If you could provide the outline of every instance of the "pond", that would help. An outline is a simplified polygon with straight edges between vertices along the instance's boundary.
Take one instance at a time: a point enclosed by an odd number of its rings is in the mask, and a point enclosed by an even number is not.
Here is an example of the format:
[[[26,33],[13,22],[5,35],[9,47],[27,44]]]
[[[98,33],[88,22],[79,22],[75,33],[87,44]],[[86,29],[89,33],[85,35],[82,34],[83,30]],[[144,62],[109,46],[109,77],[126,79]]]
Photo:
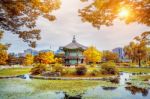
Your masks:
[[[135,86],[129,85],[128,87],[126,84],[130,79],[132,75],[136,75],[138,74],[127,73],[121,72],[123,73],[120,73],[119,85],[121,86],[117,87],[108,87],[96,86],[98,87],[88,89],[88,90],[81,95],[73,96],[75,97],[70,96],[70,97],[67,95],[65,93],[65,96],[61,98],[69,99],[68,98],[68,96],[70,99],[74,98],[75,99],[125,99],[123,98],[130,99],[150,99],[150,92],[149,94],[150,89],[140,88],[139,88]],[[142,75],[146,75],[144,74],[139,74]],[[145,74],[148,75],[150,74]]]
[[[63,90],[62,88],[58,88],[56,87],[61,85],[61,81],[58,80],[57,85],[57,86],[53,85],[52,85],[54,89],[56,88],[56,90],[53,90],[49,89],[47,90],[48,85],[50,85],[50,83],[45,81],[48,81],[46,80],[29,80],[29,75],[24,75],[24,77],[22,77],[26,79],[18,79],[20,78],[14,79],[15,78],[10,79],[0,80],[0,99],[150,99],[150,89],[140,88],[142,87],[137,87],[133,85],[130,85],[130,83],[126,84],[126,83],[130,81],[131,76],[136,74],[124,73],[120,73],[120,77],[119,82],[117,87],[115,86],[108,86],[98,85],[89,88],[83,92],[79,94],[73,95],[71,95]],[[34,83],[38,81],[43,82],[45,82],[41,84],[37,83]],[[75,87],[76,85],[71,85],[72,88],[69,89],[73,89],[73,86]],[[67,81],[64,81],[64,84],[68,84]],[[70,85],[64,85],[64,87],[68,87]],[[83,84],[80,85],[82,86],[81,88],[85,85]],[[92,82],[93,83],[92,81],[88,81],[88,83]],[[82,81],[78,82],[81,83],[82,83]],[[71,82],[75,82],[77,81],[73,81]],[[102,81],[98,81],[96,82],[100,82]],[[144,73],[143,75],[145,75]],[[45,84],[46,83],[48,84]],[[42,90],[39,90],[40,89]]]

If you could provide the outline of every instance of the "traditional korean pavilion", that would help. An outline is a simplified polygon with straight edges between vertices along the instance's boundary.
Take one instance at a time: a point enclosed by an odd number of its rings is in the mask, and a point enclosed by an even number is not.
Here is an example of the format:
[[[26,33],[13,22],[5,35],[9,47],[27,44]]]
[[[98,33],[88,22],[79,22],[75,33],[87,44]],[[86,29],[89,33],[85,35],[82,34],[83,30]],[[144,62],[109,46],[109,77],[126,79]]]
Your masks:
[[[74,35],[72,42],[67,45],[63,47],[62,48],[65,53],[64,57],[65,65],[68,66],[73,65],[77,65],[83,63],[84,63],[84,59],[83,52],[86,48],[87,50],[87,47],[78,43],[75,38],[75,37]]]

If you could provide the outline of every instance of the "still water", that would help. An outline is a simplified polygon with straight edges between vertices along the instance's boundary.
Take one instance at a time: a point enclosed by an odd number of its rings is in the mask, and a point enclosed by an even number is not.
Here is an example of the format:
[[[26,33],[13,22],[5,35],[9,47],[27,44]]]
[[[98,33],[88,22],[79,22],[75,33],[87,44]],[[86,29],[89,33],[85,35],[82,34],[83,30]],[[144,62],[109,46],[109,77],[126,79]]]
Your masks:
[[[150,94],[149,89],[139,88],[135,86],[127,86],[126,82],[128,82],[133,74],[129,73],[122,73],[124,72],[120,73],[119,82],[120,86],[118,87],[103,87],[99,86],[92,88],[89,89],[82,94],[80,95],[74,96],[70,96],[66,93],[62,92],[51,92],[47,93],[48,97],[50,97],[54,99],[150,99]],[[42,94],[39,95],[42,96]],[[44,97],[44,94],[43,95]]]
[[[70,99],[74,98],[74,99],[78,98],[79,99],[150,99],[150,89],[139,88],[135,86],[128,86],[127,87],[126,82],[128,82],[133,74],[129,73],[120,73],[120,77],[119,81],[120,87],[102,87],[98,86],[94,88],[89,89],[83,94],[79,96],[78,94],[78,96],[70,97]],[[68,99],[68,97],[67,95],[64,96],[67,96],[67,98],[66,97],[62,97],[67,99]]]
[[[8,83],[9,84],[0,85],[0,99],[150,99],[150,89],[146,89],[137,87],[136,86],[128,85],[126,84],[134,74],[126,73],[120,73],[120,78],[117,82],[119,83],[119,87],[106,87],[98,86],[91,88],[87,89],[84,93],[74,96],[70,96],[69,94],[62,91],[61,90],[56,92],[57,91],[53,91],[49,90],[45,92],[39,92],[38,94],[36,93],[31,94],[34,90],[30,87],[25,86],[25,83],[31,82],[33,81],[28,74],[25,75],[20,78],[22,78],[20,83],[18,83],[18,80],[15,81],[15,79],[9,79],[9,81],[13,81],[14,80],[17,84],[17,87],[16,84]],[[2,82],[1,84],[3,84]]]

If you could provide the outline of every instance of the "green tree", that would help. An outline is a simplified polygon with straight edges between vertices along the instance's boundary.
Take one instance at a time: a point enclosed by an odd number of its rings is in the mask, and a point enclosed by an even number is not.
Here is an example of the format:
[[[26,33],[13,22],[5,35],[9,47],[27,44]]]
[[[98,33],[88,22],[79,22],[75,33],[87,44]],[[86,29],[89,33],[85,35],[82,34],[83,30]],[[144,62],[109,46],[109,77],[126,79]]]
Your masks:
[[[49,19],[47,20],[52,21],[56,19],[56,17],[55,16],[51,14],[53,10],[55,10],[59,8],[60,6],[60,0],[0,0],[0,27],[3,29],[7,31],[11,31],[11,33],[19,35],[19,38],[23,39],[23,41],[28,42],[30,46],[35,47],[36,44],[35,41],[40,39],[40,30],[36,28],[36,21],[40,15],[41,16],[44,18]],[[26,28],[25,30],[21,28]]]

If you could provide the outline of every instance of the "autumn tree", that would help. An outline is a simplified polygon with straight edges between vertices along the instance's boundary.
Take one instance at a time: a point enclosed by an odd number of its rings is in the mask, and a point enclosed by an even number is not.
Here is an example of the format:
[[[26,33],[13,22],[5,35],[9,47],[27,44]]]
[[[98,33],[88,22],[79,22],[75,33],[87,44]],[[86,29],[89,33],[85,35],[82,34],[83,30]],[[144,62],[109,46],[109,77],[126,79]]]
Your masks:
[[[14,55],[16,54],[10,53],[12,54],[8,54],[7,64],[9,65],[13,65],[18,64],[18,58]]]
[[[61,58],[56,58],[58,57],[54,58],[55,63],[62,63],[63,61],[63,59]]]
[[[38,63],[49,64],[55,62],[54,57],[54,56],[53,52],[41,52],[36,56],[35,57],[35,62]]]
[[[32,65],[34,61],[34,56],[33,56],[30,54],[26,54],[26,56],[25,56],[23,64],[26,66]]]
[[[7,62],[6,62],[8,58],[8,56],[7,52],[3,50],[4,51],[0,51],[0,65],[6,65]]]
[[[36,29],[36,23],[38,18],[41,17],[48,19],[49,21],[53,21],[57,18],[52,14],[53,11],[58,9],[60,6],[60,0],[0,0],[0,26],[3,30],[10,31],[14,34],[17,34],[19,38],[23,39],[23,41],[27,42],[30,46],[35,47],[36,45],[36,41],[40,39],[41,39],[40,34],[40,29]],[[122,19],[127,23],[136,22],[144,24],[148,26],[150,26],[150,1],[148,0],[91,0],[80,0],[83,2],[89,2],[90,4],[82,9],[79,10],[79,15],[82,18],[83,22],[89,22],[95,27],[100,28],[101,25],[110,26],[112,25],[114,20],[118,18]],[[127,13],[128,11],[128,15],[123,14]],[[122,17],[122,15],[124,15],[123,18]]]
[[[137,36],[135,37],[133,42],[130,42],[130,44],[124,47],[125,54],[128,58],[132,60],[132,62],[138,62],[139,66],[141,66],[141,61],[146,60],[148,56],[148,50],[147,49],[149,48],[147,48],[149,44],[149,40],[147,38],[145,38],[150,34],[144,33],[143,32],[141,36]],[[148,35],[146,36],[146,34],[147,34]]]
[[[114,25],[113,24],[113,22],[115,19],[119,19],[123,20],[127,23],[137,22],[145,25],[150,26],[150,5],[150,0],[91,0],[82,0],[80,1],[85,1],[89,2],[89,5],[84,7],[84,8],[79,10],[79,16],[81,16],[83,22],[87,22],[91,23],[94,27],[99,28],[103,25],[108,26]]]
[[[104,51],[103,54],[103,60],[108,61],[114,61],[115,62],[119,60],[118,54],[114,53],[110,51]]]
[[[150,61],[150,47],[147,47],[148,56],[147,57],[147,61]]]
[[[135,57],[137,62],[138,60],[139,68],[142,64],[141,63],[141,61],[146,59],[147,55],[147,49],[146,51],[147,47],[146,46],[141,44],[137,44],[137,45],[135,48],[136,52]]]
[[[9,44],[4,44],[0,43],[0,65],[4,65],[8,62],[6,62],[8,58],[7,50],[9,46]],[[0,30],[0,41],[2,39],[3,35],[3,31]]]
[[[49,21],[53,21],[57,18],[55,16],[51,14],[53,10],[55,10],[59,8],[60,6],[60,0],[0,0],[0,28],[7,31],[11,31],[11,33],[16,34],[17,34],[19,38],[23,39],[23,41],[27,42],[30,46],[35,47],[35,41],[40,39],[40,30],[36,28],[36,22],[39,17],[40,16],[49,20]],[[23,29],[24,28],[26,29]]]
[[[135,45],[137,45],[133,42],[130,42],[128,46],[127,44],[124,48],[125,56],[129,59],[131,59],[132,63],[135,62]]]
[[[17,63],[20,65],[24,65],[24,61],[25,57],[21,56],[17,57]]]
[[[86,61],[86,62],[91,63],[93,63],[100,62],[102,57],[102,53],[94,47],[92,46],[88,48],[84,51],[83,55],[84,54]]]
[[[90,4],[79,10],[79,15],[81,18],[83,22],[88,22],[92,24],[92,26],[97,28],[100,29],[100,27],[104,25],[105,26],[112,26],[114,21],[114,20],[118,19],[122,20],[126,23],[128,24],[131,23],[136,22],[141,24],[145,24],[146,26],[150,26],[150,0],[91,0],[80,0],[83,2],[87,2]],[[150,36],[150,31],[145,31],[147,32],[142,33],[142,38],[145,39],[149,38]],[[149,43],[150,45],[150,40]]]
[[[133,39],[135,40],[137,44],[136,51],[137,52],[136,55],[137,61],[138,59],[139,66],[141,66],[141,62],[142,60],[146,60],[146,59],[148,56],[148,49],[147,51],[148,47],[148,46],[150,42],[149,43],[150,38],[147,38],[147,36],[150,36],[150,32],[147,32],[143,33],[139,36],[137,36]]]

